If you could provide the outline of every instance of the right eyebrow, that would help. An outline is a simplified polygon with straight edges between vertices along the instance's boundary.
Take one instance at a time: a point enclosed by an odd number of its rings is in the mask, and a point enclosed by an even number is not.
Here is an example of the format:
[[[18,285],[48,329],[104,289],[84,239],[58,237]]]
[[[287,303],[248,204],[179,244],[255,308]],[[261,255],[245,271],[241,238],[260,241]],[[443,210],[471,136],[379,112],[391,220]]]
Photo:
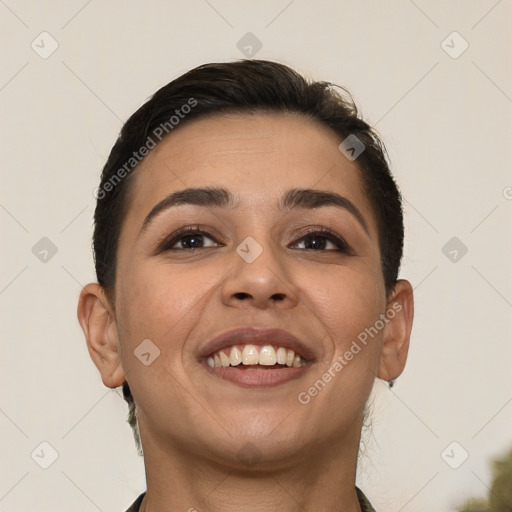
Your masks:
[[[189,188],[177,191],[172,193],[154,206],[145,218],[138,235],[139,236],[146,230],[153,219],[163,211],[178,205],[189,204],[207,207],[231,207],[235,206],[235,198],[229,191],[223,188],[215,187],[205,187],[201,188]]]

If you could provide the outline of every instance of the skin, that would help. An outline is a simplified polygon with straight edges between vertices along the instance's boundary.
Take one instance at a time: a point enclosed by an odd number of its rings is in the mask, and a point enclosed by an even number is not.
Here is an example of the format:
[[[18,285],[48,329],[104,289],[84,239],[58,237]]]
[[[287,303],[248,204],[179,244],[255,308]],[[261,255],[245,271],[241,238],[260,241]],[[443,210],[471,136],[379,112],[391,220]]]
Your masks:
[[[94,282],[82,288],[77,312],[91,356],[106,386],[114,388],[128,381],[137,404],[148,489],[141,511],[262,511],[323,510],[353,512],[360,510],[355,491],[356,462],[365,405],[376,377],[389,381],[401,375],[406,361],[413,316],[412,288],[408,281],[400,280],[388,297],[384,286],[376,222],[356,164],[339,152],[340,138],[326,127],[296,114],[229,114],[194,120],[180,127],[151,152],[134,172],[130,205],[119,240],[115,303],[110,303],[104,290]],[[315,361],[302,377],[273,388],[245,389],[209,374],[196,358],[204,343],[221,333],[242,326],[280,328],[289,331],[315,350]],[[156,204],[175,190],[205,186],[225,187],[239,199],[234,207],[182,205],[160,212],[139,236],[144,219]],[[334,206],[286,211],[278,209],[278,200],[291,188],[310,188],[337,193],[352,201],[367,223],[368,233],[350,212]],[[395,304],[400,310],[325,387],[304,406],[297,399],[347,351],[356,337]],[[196,224],[214,236],[202,239],[205,247],[156,252],[159,240],[182,227]],[[348,255],[329,242],[319,250],[305,244],[302,228],[321,225],[342,236],[352,249]],[[160,349],[160,356],[146,367],[134,355],[135,348],[148,338]],[[250,235],[264,250],[250,265],[237,254],[236,247]],[[252,455],[255,462],[250,464],[240,453]]]

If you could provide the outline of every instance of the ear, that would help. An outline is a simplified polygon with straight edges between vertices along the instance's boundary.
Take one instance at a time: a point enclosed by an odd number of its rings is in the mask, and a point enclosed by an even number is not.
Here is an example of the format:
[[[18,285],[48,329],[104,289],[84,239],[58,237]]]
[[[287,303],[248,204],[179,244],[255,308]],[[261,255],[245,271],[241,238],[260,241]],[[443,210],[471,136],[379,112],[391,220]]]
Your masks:
[[[94,363],[100,372],[103,383],[110,388],[114,388],[123,384],[126,380],[120,357],[120,348],[115,315],[103,288],[98,283],[90,283],[83,288],[80,294],[77,310],[78,319],[85,336],[89,353]]]
[[[403,280],[398,280],[394,288],[388,301],[385,315],[387,320],[386,326],[383,332],[383,337],[381,349],[381,355],[378,373],[378,377],[384,380],[388,381],[396,379],[402,372],[406,363],[413,320],[414,312],[413,290],[410,282]]]

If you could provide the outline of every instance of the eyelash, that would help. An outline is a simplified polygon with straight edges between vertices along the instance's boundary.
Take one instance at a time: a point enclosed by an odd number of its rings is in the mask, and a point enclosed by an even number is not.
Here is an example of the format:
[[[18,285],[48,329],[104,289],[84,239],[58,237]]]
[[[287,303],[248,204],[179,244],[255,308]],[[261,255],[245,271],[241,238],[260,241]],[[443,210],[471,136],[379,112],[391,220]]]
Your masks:
[[[332,230],[328,228],[321,226],[311,226],[305,229],[298,234],[300,238],[293,244],[296,244],[309,236],[318,235],[319,238],[323,238],[333,243],[337,247],[339,252],[350,254],[353,252],[345,239]],[[322,252],[334,252],[331,250],[323,250]],[[306,249],[309,250],[314,250],[312,249]]]
[[[318,238],[322,238],[331,242],[337,247],[339,252],[347,254],[351,254],[352,250],[346,241],[336,233],[330,229],[322,226],[311,226],[306,228],[299,234],[300,238],[295,241],[294,245],[303,240],[308,236],[319,235]],[[193,251],[200,248],[185,248],[173,249],[173,246],[183,238],[192,235],[198,235],[205,236],[211,239],[216,243],[219,243],[213,235],[208,231],[204,230],[199,226],[187,226],[172,235],[170,239],[166,239],[160,246],[160,251]],[[333,250],[329,250],[301,249],[304,250],[319,252],[336,252]]]

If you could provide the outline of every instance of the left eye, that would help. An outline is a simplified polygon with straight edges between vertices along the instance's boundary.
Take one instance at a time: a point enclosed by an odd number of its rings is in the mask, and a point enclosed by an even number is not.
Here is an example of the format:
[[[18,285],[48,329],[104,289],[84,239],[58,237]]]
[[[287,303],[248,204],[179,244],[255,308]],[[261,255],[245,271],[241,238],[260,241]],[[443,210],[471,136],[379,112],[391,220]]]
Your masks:
[[[335,251],[348,252],[349,250],[348,244],[342,239],[330,233],[325,234],[321,232],[314,232],[302,237],[299,241],[294,244],[295,247],[317,251]],[[304,247],[296,247],[301,244]]]

